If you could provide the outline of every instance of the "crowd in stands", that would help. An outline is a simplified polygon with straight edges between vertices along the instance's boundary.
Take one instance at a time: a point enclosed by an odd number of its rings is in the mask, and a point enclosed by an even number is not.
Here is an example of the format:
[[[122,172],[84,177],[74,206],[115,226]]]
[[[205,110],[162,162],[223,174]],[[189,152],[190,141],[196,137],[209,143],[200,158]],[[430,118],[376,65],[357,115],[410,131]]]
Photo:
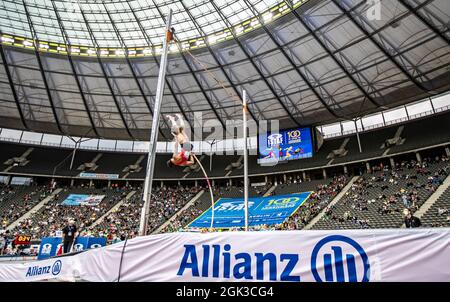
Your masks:
[[[421,163],[414,160],[400,162],[395,164],[394,169],[381,164],[373,167],[372,173],[366,174],[353,183],[351,187],[339,204],[326,209],[325,218],[334,221],[342,223],[349,222],[353,224],[354,228],[370,228],[377,227],[373,224],[378,221],[370,221],[364,213],[369,212],[372,208],[376,208],[377,220],[383,220],[385,215],[399,217],[405,208],[410,209],[413,214],[426,200],[421,196],[429,197],[445,179],[450,171],[447,156],[432,158],[425,158]],[[336,207],[346,207],[346,211],[336,211]],[[380,192],[378,196],[374,196],[370,193],[376,190]],[[438,169],[431,169],[437,165]],[[401,225],[401,220],[397,220]]]
[[[325,208],[327,207],[332,200],[345,186],[349,179],[344,175],[343,175],[333,177],[331,181],[327,184],[319,184],[315,190],[304,204],[291,216],[282,224],[276,227],[277,230],[297,230],[301,229],[305,226],[317,215]]]
[[[448,157],[442,156],[433,158],[425,158],[420,162],[413,160],[397,162],[393,168],[388,165],[379,164],[372,167],[372,171],[363,175],[355,181],[338,204],[330,206],[331,201],[344,187],[348,182],[349,178],[341,174],[319,182],[310,182],[310,187],[313,192],[307,200],[294,214],[281,224],[272,226],[266,225],[254,226],[249,229],[257,231],[274,230],[297,230],[302,229],[324,210],[323,220],[350,225],[354,228],[368,228],[381,227],[376,222],[392,216],[401,224],[400,218],[405,208],[414,213],[441,184],[450,172]],[[18,234],[30,235],[35,239],[56,235],[62,228],[68,219],[74,219],[81,236],[95,236],[106,237],[112,243],[137,236],[143,203],[142,188],[122,187],[96,189],[86,188],[65,188],[40,209],[18,224],[11,232],[11,236]],[[212,231],[204,229],[198,230],[186,229],[187,225],[195,219],[205,210],[198,207],[200,199],[182,212],[178,212],[202,189],[209,196],[208,190],[200,186],[175,186],[165,185],[153,187],[148,232],[154,231],[170,218],[175,218],[160,232],[189,231]],[[1,230],[29,211],[52,192],[49,186],[32,186],[20,192],[23,188],[3,185],[0,189],[0,204]],[[66,206],[62,202],[70,194],[82,189],[84,194],[105,195],[105,199],[97,205]],[[231,185],[215,185],[213,191],[215,198],[243,196],[243,184]],[[306,183],[300,176],[288,176],[282,180],[277,180],[277,188],[295,190]],[[262,196],[273,184],[269,182],[262,186],[251,188],[251,196]],[[436,216],[444,216],[450,222],[450,211],[448,206],[443,205],[433,209]],[[100,221],[97,221],[120,201],[124,202],[113,210]],[[364,214],[373,210],[378,215],[376,220]],[[130,198],[126,198],[131,191],[136,191]],[[228,231],[237,231],[243,228],[233,228]],[[16,202],[9,202],[13,196]],[[278,194],[276,188],[272,194]]]
[[[88,228],[85,233],[88,235],[106,236],[109,241],[113,242],[122,239],[126,237],[131,238],[138,235],[141,211],[143,204],[142,190],[140,188],[129,200],[125,201],[122,205],[107,216],[103,221],[93,228]],[[198,193],[203,188],[196,186],[189,187],[187,186],[162,186],[153,188],[152,199],[150,203],[150,208],[149,213],[150,215],[148,231],[149,233],[153,231],[178,211]]]
[[[28,188],[24,186],[5,186],[0,187],[0,206],[1,228],[6,228],[10,224],[22,216],[34,207],[34,206],[45,198],[52,192],[48,185],[38,186],[32,186]]]
[[[106,237],[110,242],[114,242],[125,239],[126,237],[131,238],[137,236],[139,230],[140,216],[143,204],[141,191],[140,190],[128,199],[124,201],[120,207],[113,209],[111,213],[104,218],[99,224],[94,227],[90,227],[80,233],[81,236],[87,236]]]
[[[40,238],[50,236],[55,236],[57,232],[61,230],[64,225],[69,219],[73,219],[80,230],[87,228],[110,209],[114,205],[126,196],[130,189],[126,187],[121,188],[109,189],[106,188],[100,189],[89,189],[83,188],[83,194],[92,195],[97,195],[102,194],[106,197],[97,205],[82,205],[72,206],[64,205],[63,202],[70,193],[80,193],[76,188],[66,188],[58,194],[54,195],[52,200],[50,201],[39,210],[26,219],[20,222],[14,230],[16,232],[30,235],[34,238]]]

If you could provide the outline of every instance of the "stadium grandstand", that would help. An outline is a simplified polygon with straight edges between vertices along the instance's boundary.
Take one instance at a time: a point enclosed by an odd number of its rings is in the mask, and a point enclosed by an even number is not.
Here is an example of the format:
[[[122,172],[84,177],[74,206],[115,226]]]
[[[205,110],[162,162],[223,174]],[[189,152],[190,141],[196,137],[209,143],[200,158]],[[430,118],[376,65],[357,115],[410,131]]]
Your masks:
[[[216,263],[208,275],[208,260],[204,260],[201,276],[193,268],[198,255],[219,257],[219,247],[230,253],[240,250],[258,254],[260,250],[280,254],[304,247],[309,262],[324,261],[310,268],[299,264],[295,271],[308,281],[450,281],[450,267],[439,269],[439,259],[450,259],[450,6],[447,1],[389,0],[376,1],[330,0],[101,0],[0,0],[0,281],[37,281],[54,279],[68,281],[227,281],[251,278]],[[425,245],[431,249],[419,259],[422,276],[407,264],[398,264],[406,252],[420,254]],[[256,269],[255,281],[296,281],[272,272],[264,271],[266,257]],[[49,263],[52,273],[30,271],[20,275],[28,263]],[[120,272],[96,267],[111,260]],[[327,240],[340,240],[339,246],[330,246]],[[176,266],[170,257],[180,258]]]

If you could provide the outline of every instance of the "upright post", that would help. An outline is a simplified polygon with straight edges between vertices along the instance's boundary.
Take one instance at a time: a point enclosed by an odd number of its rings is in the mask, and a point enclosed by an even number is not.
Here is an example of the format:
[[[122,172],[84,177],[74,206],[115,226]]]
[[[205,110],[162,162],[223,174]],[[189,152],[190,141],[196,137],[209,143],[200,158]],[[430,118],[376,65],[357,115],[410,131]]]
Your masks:
[[[358,127],[356,119],[354,121],[356,133],[357,139],[359,150],[360,153],[362,153],[362,149],[361,144],[359,133]]]
[[[172,14],[172,10],[170,10],[166,25],[166,36],[163,42],[163,49],[160,67],[155,102],[150,139],[146,174],[144,186],[144,194],[143,192],[144,205],[142,209],[141,214],[139,233],[140,236],[145,236],[147,232],[152,185],[156,155],[157,136],[159,127],[160,111],[165,82],[165,76],[167,67],[168,45],[172,37],[171,28]]]
[[[70,166],[69,170],[72,170],[75,157],[75,156],[78,146],[80,143],[81,142],[77,141],[76,140],[75,145],[72,155],[71,159]]]
[[[244,192],[245,214],[245,231],[248,231],[249,216],[248,195],[248,159],[247,136],[247,95],[245,90],[243,90],[243,127],[244,149]]]

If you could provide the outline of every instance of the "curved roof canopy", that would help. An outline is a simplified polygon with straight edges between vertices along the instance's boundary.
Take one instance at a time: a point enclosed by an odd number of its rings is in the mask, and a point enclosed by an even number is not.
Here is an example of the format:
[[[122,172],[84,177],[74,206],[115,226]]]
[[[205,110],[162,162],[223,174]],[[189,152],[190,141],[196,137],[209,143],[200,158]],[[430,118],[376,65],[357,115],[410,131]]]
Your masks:
[[[450,7],[447,0],[383,0],[379,7],[369,7],[371,1],[361,0],[300,1],[250,0],[228,1],[158,0],[101,1],[75,0],[0,0],[0,30],[2,34],[0,52],[0,126],[71,135],[123,139],[148,139],[160,59],[158,47],[164,34],[164,18],[170,6],[174,11],[176,37],[180,42],[171,46],[162,113],[182,113],[192,125],[195,112],[201,112],[203,122],[216,118],[224,126],[228,120],[241,118],[241,105],[229,95],[241,93],[243,88],[248,91],[250,116],[256,121],[274,119],[280,120],[281,127],[318,124],[339,120],[345,120],[410,102],[448,90],[450,85]],[[161,135],[168,135],[167,122],[161,120]]]

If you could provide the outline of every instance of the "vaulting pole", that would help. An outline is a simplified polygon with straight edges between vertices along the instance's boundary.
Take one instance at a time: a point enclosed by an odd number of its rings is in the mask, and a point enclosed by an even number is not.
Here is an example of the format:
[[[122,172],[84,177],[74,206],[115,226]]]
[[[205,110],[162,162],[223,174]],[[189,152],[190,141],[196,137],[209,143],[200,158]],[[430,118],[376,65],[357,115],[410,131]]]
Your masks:
[[[156,93],[155,104],[153,112],[153,116],[148,156],[146,175],[145,180],[143,197],[144,201],[144,205],[142,209],[141,214],[139,233],[140,236],[145,236],[147,232],[152,186],[156,153],[156,149],[160,115],[160,110],[162,101],[165,82],[165,76],[167,67],[168,45],[173,36],[171,31],[172,11],[170,9],[167,20],[166,27],[166,36],[163,42],[163,48]]]
[[[248,231],[249,216],[248,195],[248,159],[247,136],[247,94],[245,90],[243,90],[243,127],[244,149],[244,193],[245,215],[245,231]]]
[[[205,179],[207,182],[207,184],[209,189],[211,201],[211,209],[212,211],[210,228],[213,229],[214,225],[214,217],[215,209],[213,191],[212,186],[208,176],[203,166],[196,156],[196,155],[192,153],[193,156],[196,161],[200,167],[205,177]]]

